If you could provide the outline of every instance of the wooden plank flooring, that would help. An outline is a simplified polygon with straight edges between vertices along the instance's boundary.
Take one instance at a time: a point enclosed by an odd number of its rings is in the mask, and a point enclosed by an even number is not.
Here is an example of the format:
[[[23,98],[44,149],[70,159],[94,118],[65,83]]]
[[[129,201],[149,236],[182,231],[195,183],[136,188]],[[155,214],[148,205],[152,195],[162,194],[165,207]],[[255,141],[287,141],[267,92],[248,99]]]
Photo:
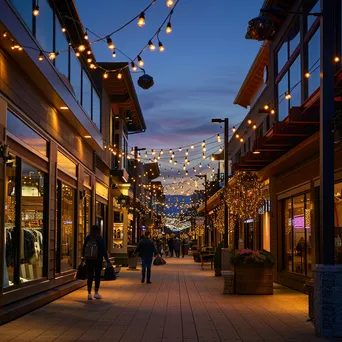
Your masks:
[[[109,341],[134,342],[138,341],[159,342],[183,341],[188,342],[205,341],[325,341],[315,337],[312,324],[307,321],[307,296],[277,285],[273,296],[235,296],[222,294],[223,278],[213,277],[213,271],[206,267],[204,271],[200,269],[200,265],[194,262],[190,256],[184,259],[167,258],[167,265],[152,268],[152,285],[140,284],[140,272],[123,269],[116,281],[100,283],[103,300],[88,301],[85,287],[18,319],[0,327],[0,341]]]

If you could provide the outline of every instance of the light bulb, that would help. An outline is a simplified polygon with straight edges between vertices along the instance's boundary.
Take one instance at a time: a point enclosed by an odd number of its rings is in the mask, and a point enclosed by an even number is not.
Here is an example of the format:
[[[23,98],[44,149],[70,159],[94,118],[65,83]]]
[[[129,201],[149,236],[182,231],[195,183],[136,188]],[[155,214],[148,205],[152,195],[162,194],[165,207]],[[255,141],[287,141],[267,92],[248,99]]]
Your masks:
[[[117,54],[116,56],[116,51],[114,50],[112,54],[112,57],[115,58],[116,58]]]
[[[166,3],[167,8],[168,7],[172,7],[174,5],[174,1],[172,0],[167,0]]]
[[[215,159],[212,155],[211,160],[212,161],[216,160]]]
[[[91,55],[92,53],[92,51],[91,50],[87,50],[87,55]]]
[[[255,129],[256,131],[257,126],[255,123],[253,126],[254,131]]]
[[[240,142],[243,142],[245,140],[242,138],[240,138]]]
[[[137,71],[137,67],[133,61],[132,60],[131,65],[132,71],[135,72]]]
[[[81,44],[80,46],[79,44],[78,50],[81,52],[85,51],[86,48],[85,45]]]
[[[91,69],[95,69],[95,65],[92,63],[90,63],[90,67]]]
[[[264,106],[264,110],[268,110],[269,109],[269,105],[267,104],[265,105]]]
[[[38,58],[39,61],[43,61],[44,59],[44,55],[42,51],[41,50]]]
[[[106,79],[107,79],[109,75],[108,74],[106,71],[103,75],[103,78]]]
[[[89,38],[86,30],[84,37],[85,40],[88,40]]]
[[[164,52],[165,50],[165,49],[162,43],[159,41],[158,46],[159,44],[159,50],[160,52]]]
[[[239,134],[236,134],[236,138],[238,139],[240,137]]]
[[[9,34],[5,31],[2,35],[5,39],[8,35]]]
[[[307,72],[306,71],[305,76],[307,79],[311,77],[309,76],[311,76],[309,72]]]
[[[236,130],[235,125],[232,129],[232,133],[233,131],[235,134]]]
[[[111,38],[110,38],[108,35],[106,39],[108,46],[108,47],[110,50],[114,50],[115,48],[115,47],[114,43],[113,43]]]
[[[144,62],[140,56],[140,54],[137,58],[139,66],[142,66],[140,67],[144,66]]]
[[[93,62],[92,61],[92,58],[88,58],[87,61],[89,63]]]
[[[334,63],[335,61],[336,63],[340,61],[340,59],[337,55],[334,59]]]
[[[202,147],[205,147],[206,143],[205,144],[205,140],[203,140],[202,145]]]
[[[151,51],[155,51],[156,49],[156,47],[151,40],[148,42],[148,43],[150,50]]]
[[[191,145],[191,149],[194,149],[194,145]]]
[[[52,60],[56,59],[56,57],[60,54],[57,52],[53,52],[49,53],[49,59]]]
[[[75,54],[77,57],[80,57],[80,52],[77,51]]]
[[[117,75],[117,77],[120,81],[122,79],[123,75],[120,71]]]
[[[61,29],[64,34],[66,32],[66,28],[65,27],[61,27],[63,28]]]
[[[219,152],[222,152],[223,150],[223,148],[221,146],[219,149]]]
[[[202,164],[200,163],[199,167],[202,168]]]
[[[290,93],[286,93],[285,98],[286,100],[290,100],[292,96],[291,95]]]
[[[34,16],[38,16],[39,14],[39,7],[37,4],[34,8],[33,13]]]
[[[166,33],[169,34],[173,31],[172,30],[171,22],[168,22],[166,29]]]
[[[188,150],[187,149],[185,155],[188,156],[189,154]]]
[[[275,110],[273,108],[270,112],[272,115],[275,114]]]
[[[205,159],[206,159],[205,153],[203,153],[202,158]]]
[[[144,12],[142,12],[139,17],[138,22],[138,26],[141,27],[145,26],[145,16]]]

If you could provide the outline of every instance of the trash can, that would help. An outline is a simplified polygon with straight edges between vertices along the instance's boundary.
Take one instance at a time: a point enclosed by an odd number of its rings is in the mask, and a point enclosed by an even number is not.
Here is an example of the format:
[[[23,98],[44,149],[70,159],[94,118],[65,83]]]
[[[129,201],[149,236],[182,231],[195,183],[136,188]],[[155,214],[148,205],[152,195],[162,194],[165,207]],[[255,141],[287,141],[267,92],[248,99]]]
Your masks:
[[[128,269],[136,270],[138,261],[138,256],[134,255],[133,254],[136,248],[136,246],[134,245],[129,245],[127,246],[128,262]]]

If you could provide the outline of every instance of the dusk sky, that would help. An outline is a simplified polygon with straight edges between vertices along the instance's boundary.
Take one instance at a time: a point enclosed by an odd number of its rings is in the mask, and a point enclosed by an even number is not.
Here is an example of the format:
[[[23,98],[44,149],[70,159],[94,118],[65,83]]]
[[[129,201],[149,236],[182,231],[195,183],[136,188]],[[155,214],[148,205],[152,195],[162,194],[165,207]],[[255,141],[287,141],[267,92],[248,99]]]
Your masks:
[[[147,91],[142,89],[135,83],[140,75],[132,75],[147,125],[147,133],[130,136],[129,146],[136,145],[149,148],[167,148],[189,144],[200,141],[222,130],[217,126],[211,124],[211,118],[229,116],[232,124],[240,122],[248,111],[232,103],[262,43],[244,39],[248,21],[257,15],[264,0],[208,0],[180,0],[172,18],[173,31],[169,36],[163,31],[159,37],[165,47],[164,54],[157,51],[152,52],[147,49],[142,55],[145,65],[146,72],[154,78],[155,85]],[[84,25],[103,36],[119,27],[137,14],[150,3],[150,0],[95,0],[75,0]],[[135,22],[112,37],[114,44],[133,59],[155,32],[169,12],[164,0],[158,0],[146,13],[146,26],[140,29]],[[97,61],[114,61],[105,43],[93,45]],[[125,57],[118,53],[116,61],[128,61]]]

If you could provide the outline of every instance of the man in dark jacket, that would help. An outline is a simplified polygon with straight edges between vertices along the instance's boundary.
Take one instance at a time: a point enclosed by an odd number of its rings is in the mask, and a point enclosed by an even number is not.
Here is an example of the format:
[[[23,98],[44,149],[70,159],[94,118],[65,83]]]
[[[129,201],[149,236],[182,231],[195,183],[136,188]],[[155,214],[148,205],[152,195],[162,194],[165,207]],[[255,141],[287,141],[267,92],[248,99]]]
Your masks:
[[[147,270],[147,279],[146,283],[151,285],[151,267],[152,263],[153,255],[158,255],[158,253],[152,240],[150,240],[150,232],[146,232],[144,236],[139,242],[135,251],[135,254],[139,255],[141,257],[142,261],[142,278],[141,283],[145,283],[146,268]]]
[[[93,225],[91,228],[90,234],[86,237],[83,249],[82,255],[86,262],[88,278],[87,282],[88,296],[88,300],[92,300],[92,296],[91,292],[93,279],[95,274],[95,290],[94,299],[102,299],[102,296],[98,293],[100,285],[100,279],[102,267],[103,257],[109,265],[109,260],[107,250],[103,239],[100,234],[102,233],[98,225]],[[93,242],[97,244],[97,254],[96,258],[87,259],[87,246]]]

